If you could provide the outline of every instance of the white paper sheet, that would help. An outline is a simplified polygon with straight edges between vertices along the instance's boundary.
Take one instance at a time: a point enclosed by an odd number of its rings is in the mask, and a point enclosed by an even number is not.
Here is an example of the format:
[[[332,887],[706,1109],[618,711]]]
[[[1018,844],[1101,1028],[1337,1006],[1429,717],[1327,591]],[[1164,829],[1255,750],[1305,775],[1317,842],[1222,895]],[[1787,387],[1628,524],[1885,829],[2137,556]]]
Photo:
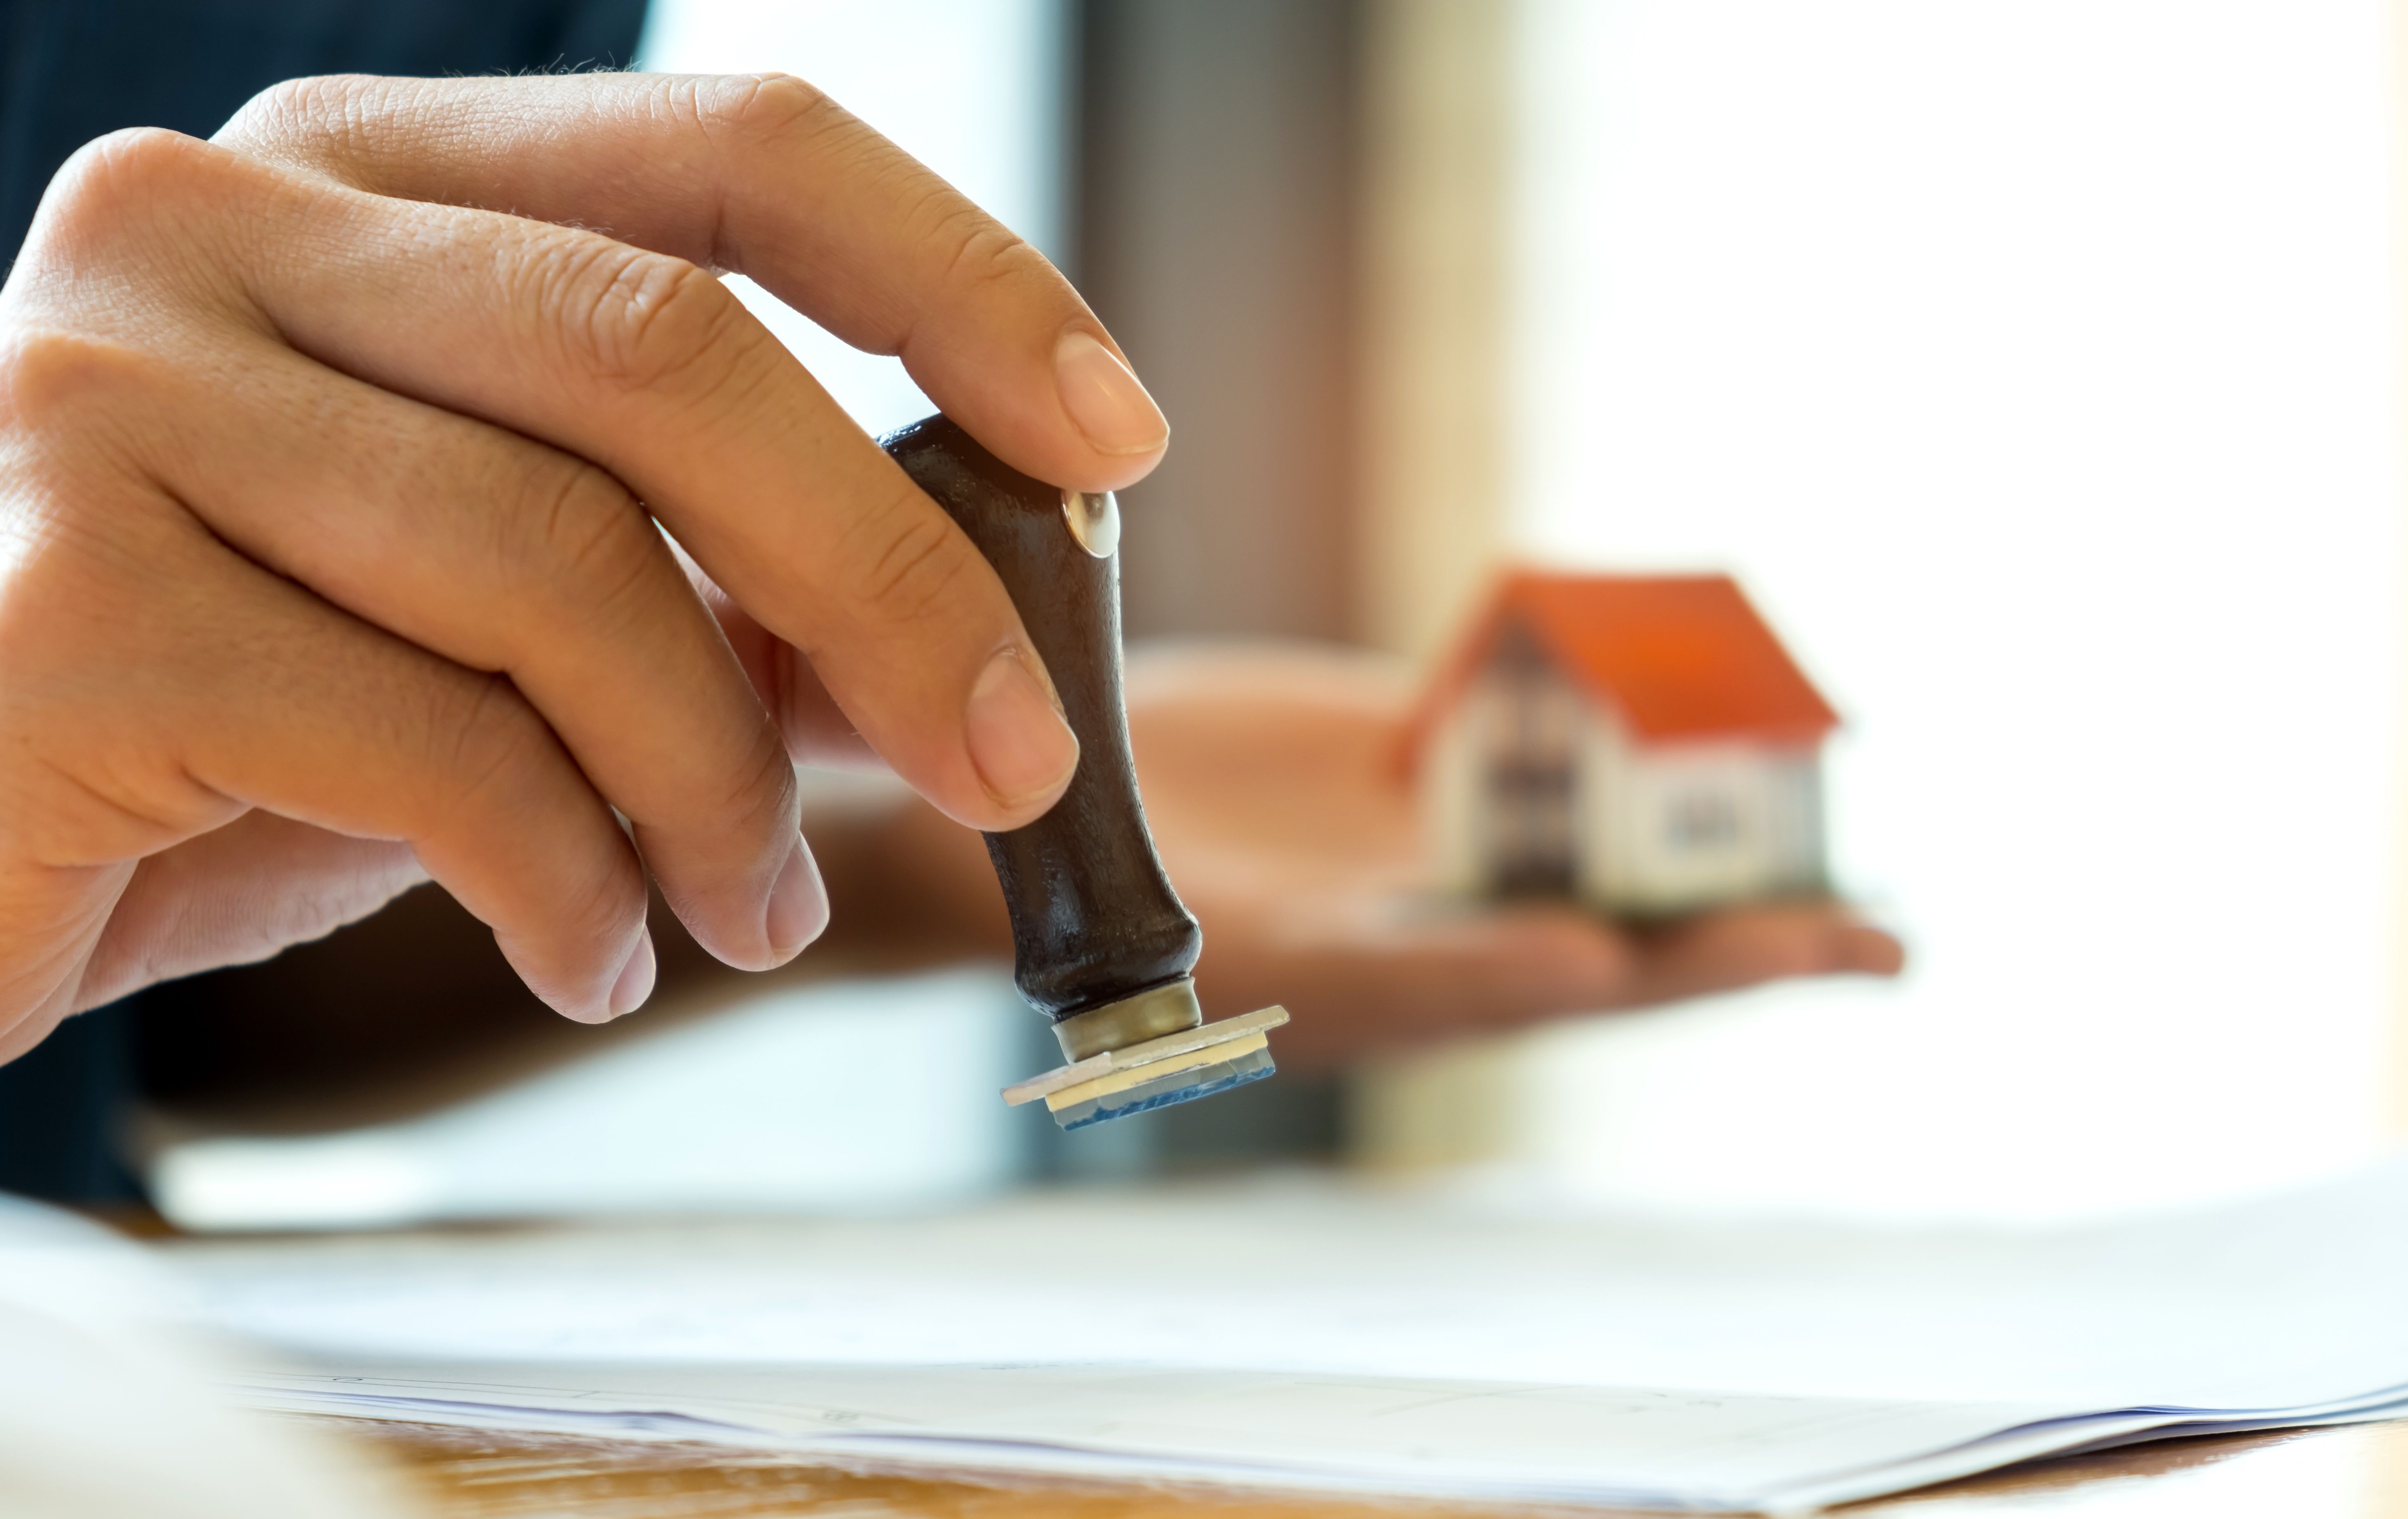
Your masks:
[[[222,1370],[180,1324],[174,1286],[137,1248],[82,1220],[15,1198],[0,1196],[0,1515],[28,1519],[369,1519],[400,1512],[376,1481],[344,1459],[346,1452],[223,1406],[210,1381]]]
[[[1784,1508],[1856,1497],[2172,1426],[2238,1426],[2367,1416],[2408,1397],[2408,1165],[2340,1184],[2223,1211],[2041,1236],[1538,1218],[1418,1204],[1336,1187],[1042,1197],[950,1218],[184,1246],[179,1252],[221,1324],[366,1382],[263,1378],[254,1396],[287,1406],[410,1406],[463,1420],[662,1420],[735,1440],[987,1465],[1698,1508]]]

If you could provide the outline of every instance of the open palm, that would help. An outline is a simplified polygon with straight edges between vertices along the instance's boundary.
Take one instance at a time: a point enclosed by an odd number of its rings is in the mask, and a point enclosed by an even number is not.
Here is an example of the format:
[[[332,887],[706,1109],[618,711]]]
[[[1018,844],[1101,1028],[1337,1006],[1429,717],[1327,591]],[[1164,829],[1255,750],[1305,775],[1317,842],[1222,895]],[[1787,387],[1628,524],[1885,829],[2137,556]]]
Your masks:
[[[1432,890],[1419,845],[1414,795],[1398,762],[1398,737],[1412,696],[1411,675],[1399,662],[1340,650],[1268,645],[1152,651],[1130,662],[1129,723],[1149,819],[1171,878],[1206,931],[1197,984],[1212,1017],[1282,1002],[1296,1015],[1281,1044],[1294,1065],[1328,1064],[1385,1048],[1583,1011],[1644,1006],[1789,976],[1840,973],[1895,974],[1903,961],[1899,942],[1833,901],[1789,901],[1704,913],[1671,925],[1633,930],[1570,905],[1490,905],[1446,900]]]

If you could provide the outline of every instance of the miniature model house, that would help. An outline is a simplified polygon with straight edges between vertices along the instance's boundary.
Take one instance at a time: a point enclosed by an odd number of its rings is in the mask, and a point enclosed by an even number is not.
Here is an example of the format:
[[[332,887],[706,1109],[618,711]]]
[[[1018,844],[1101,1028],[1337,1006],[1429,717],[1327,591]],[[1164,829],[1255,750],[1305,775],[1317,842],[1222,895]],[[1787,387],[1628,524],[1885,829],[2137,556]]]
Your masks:
[[[1725,576],[1631,577],[1525,572],[1510,574],[1426,695],[1414,735],[1427,825],[1444,886],[1469,895],[1566,896],[1621,916],[1665,916],[1747,899],[1821,891],[1826,886],[1819,751],[1838,720],[1735,583]]]

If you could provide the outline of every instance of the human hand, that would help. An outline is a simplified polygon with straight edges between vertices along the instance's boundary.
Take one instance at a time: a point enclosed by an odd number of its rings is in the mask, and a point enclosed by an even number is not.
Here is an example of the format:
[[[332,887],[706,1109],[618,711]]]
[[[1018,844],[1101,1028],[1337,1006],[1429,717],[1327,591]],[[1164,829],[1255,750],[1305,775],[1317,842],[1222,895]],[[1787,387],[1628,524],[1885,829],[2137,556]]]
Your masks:
[[[1040,256],[809,86],[788,79],[581,78],[302,81],[263,94],[208,144],[158,131],[122,132],[86,148],[55,180],[0,298],[0,1059],[23,1051],[64,1016],[142,985],[319,936],[430,874],[488,924],[528,985],[570,1017],[608,1018],[643,1000],[655,963],[643,925],[646,867],[695,937],[728,964],[759,968],[791,958],[825,923],[826,898],[800,834],[790,761],[875,752],[949,818],[988,829],[1039,816],[1067,784],[1077,751],[1011,604],[979,554],[711,275],[741,271],[859,348],[898,354],[926,394],[1016,467],[1083,490],[1125,487],[1160,457],[1167,429],[1092,314]]]
[[[1211,1017],[1226,1016],[1278,1001],[1296,1015],[1278,1039],[1283,1062],[1301,1068],[1462,1033],[1508,1028],[1559,1014],[1650,1005],[1790,976],[1843,973],[1896,974],[1903,960],[1898,941],[1833,902],[1774,903],[1727,910],[1639,932],[1570,907],[1442,904],[1429,891],[1412,789],[1394,761],[1413,690],[1402,663],[1336,650],[1265,645],[1154,651],[1130,659],[1126,681],[1131,737],[1150,824],[1174,885],[1205,928],[1197,984]]]

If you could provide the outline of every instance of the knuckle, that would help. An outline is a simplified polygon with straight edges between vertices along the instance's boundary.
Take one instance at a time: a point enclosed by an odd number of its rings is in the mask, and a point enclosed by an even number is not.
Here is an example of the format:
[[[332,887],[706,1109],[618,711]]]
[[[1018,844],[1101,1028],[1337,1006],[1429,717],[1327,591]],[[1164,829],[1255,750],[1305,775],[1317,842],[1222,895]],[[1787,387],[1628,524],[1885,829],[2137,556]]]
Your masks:
[[[493,675],[443,682],[428,729],[445,748],[433,800],[436,814],[423,821],[423,835],[494,835],[538,811],[552,810],[538,799],[575,780],[575,768],[546,724],[506,676]],[[616,854],[605,850],[580,870],[573,860],[566,855],[546,905],[547,914],[580,937],[600,937],[622,930],[644,910],[640,883],[631,883]]]
[[[547,906],[577,940],[611,942],[645,916],[646,899],[641,879],[616,852],[601,852],[582,864],[562,870]]]
[[[128,397],[149,387],[148,362],[139,354],[106,338],[79,333],[39,329],[13,334],[0,355],[0,423],[12,432],[34,437],[50,435],[82,421],[121,419],[128,413]]]
[[[376,82],[367,76],[330,75],[286,79],[264,89],[244,104],[221,130],[220,136],[226,141],[294,150],[349,136],[360,118],[364,98]]]
[[[613,476],[595,466],[578,460],[537,483],[533,509],[520,515],[528,523],[527,548],[522,550],[523,577],[539,600],[581,622],[606,621],[630,614],[667,565],[647,517],[631,494]]]
[[[18,255],[21,278],[9,281],[4,297],[14,310],[67,312],[79,324],[156,332],[175,318],[220,308],[245,311],[251,304],[234,268],[272,236],[292,178],[269,165],[207,141],[153,127],[117,131],[86,145],[52,178]]]
[[[631,855],[623,849],[579,850],[557,865],[546,891],[545,912],[573,941],[611,943],[644,920],[647,903],[643,879]]]
[[[443,816],[429,823],[429,833],[439,833],[451,823],[480,829],[492,813],[513,816],[556,747],[552,732],[506,676],[486,674],[434,683],[425,732],[439,750],[438,771],[443,777],[433,796]]]
[[[570,345],[572,361],[599,379],[629,389],[666,387],[723,351],[741,312],[740,303],[706,270],[681,258],[616,245],[597,237],[592,241],[605,245],[565,259],[552,296],[560,328]]]
[[[942,278],[947,286],[973,293],[989,286],[1009,283],[1049,267],[1037,251],[973,204],[949,193],[930,239],[932,245],[949,250]]]
[[[883,514],[884,538],[868,549],[857,585],[864,605],[882,620],[893,623],[916,623],[958,601],[965,592],[964,580],[976,555],[948,520],[934,511],[896,510]]]
[[[507,808],[509,796],[523,784],[532,763],[544,746],[541,724],[508,679],[496,674],[437,682],[431,698],[436,709],[425,729],[442,748],[441,770],[446,779],[437,790],[458,811],[472,812],[481,804],[499,800]]]
[[[698,81],[690,105],[695,120],[706,135],[715,138],[738,138],[752,141],[788,141],[855,120],[823,91],[796,76],[774,73],[721,77]]]
[[[792,829],[798,790],[794,763],[774,724],[766,719],[755,726],[753,741],[743,762],[735,767],[732,783],[720,803],[724,814],[738,820],[744,830]]]
[[[111,132],[93,141],[77,157],[96,175],[133,190],[159,192],[183,182],[189,176],[219,155],[203,140],[164,128],[132,127]]]
[[[111,132],[79,148],[53,177],[30,241],[47,244],[64,242],[75,252],[101,246],[175,210],[194,194],[210,195],[224,173],[227,154],[196,138],[157,127],[136,127]]]

